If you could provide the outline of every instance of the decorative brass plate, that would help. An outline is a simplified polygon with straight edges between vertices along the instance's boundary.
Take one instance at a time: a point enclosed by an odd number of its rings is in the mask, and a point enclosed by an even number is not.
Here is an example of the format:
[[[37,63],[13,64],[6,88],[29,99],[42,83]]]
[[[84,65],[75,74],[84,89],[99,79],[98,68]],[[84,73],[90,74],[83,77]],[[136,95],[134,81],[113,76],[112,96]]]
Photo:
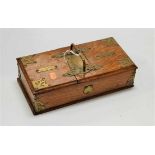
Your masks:
[[[21,58],[21,60],[24,66],[26,67],[28,64],[33,64],[37,62],[33,59],[34,55],[29,55],[31,56],[26,56]]]
[[[83,90],[84,94],[88,94],[92,92],[93,90],[93,85],[89,85],[84,87],[84,92]]]
[[[52,66],[48,66],[37,69],[36,72],[41,73],[39,72],[44,72],[56,69],[57,68],[56,64],[54,67],[54,65]]]
[[[43,79],[37,80],[32,81],[33,87],[38,90],[39,89],[45,88],[49,86],[48,85],[45,78],[41,78]]]

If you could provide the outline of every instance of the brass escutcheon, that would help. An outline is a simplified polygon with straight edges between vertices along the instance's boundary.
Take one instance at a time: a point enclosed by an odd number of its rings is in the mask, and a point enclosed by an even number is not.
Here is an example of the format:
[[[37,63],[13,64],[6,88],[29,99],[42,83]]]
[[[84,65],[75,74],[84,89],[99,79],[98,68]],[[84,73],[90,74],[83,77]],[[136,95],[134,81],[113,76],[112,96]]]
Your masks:
[[[89,85],[84,87],[84,92],[83,90],[84,94],[88,94],[92,92],[93,90],[93,85]]]

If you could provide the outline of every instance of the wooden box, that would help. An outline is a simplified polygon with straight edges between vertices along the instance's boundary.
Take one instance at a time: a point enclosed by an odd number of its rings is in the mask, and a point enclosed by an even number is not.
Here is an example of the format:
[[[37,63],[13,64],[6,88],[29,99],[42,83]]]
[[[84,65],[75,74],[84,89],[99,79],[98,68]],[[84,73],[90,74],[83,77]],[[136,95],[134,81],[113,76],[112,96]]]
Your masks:
[[[70,46],[32,55],[17,58],[18,72],[19,74],[17,80],[32,110],[33,114],[39,114],[47,111],[52,110],[89,98],[99,95],[115,91],[126,88],[132,87],[134,82],[134,78],[137,67],[129,57],[114,39],[115,38],[110,37],[105,39],[99,40],[77,45],[72,44]]]

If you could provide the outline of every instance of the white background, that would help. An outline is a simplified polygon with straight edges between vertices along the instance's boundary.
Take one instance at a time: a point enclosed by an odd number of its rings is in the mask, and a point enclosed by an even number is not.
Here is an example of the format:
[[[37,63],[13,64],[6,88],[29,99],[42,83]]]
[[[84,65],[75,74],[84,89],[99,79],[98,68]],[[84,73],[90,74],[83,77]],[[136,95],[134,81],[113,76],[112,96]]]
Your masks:
[[[14,154],[19,155],[35,154],[40,155],[44,154],[51,155],[51,154],[58,155],[88,154],[91,155],[97,154],[116,155],[135,155],[139,154],[144,155],[148,154],[153,155],[155,154],[154,144],[155,136],[155,127],[142,127],[144,126],[137,127],[133,126],[127,127],[105,126],[95,127],[90,126],[88,127],[84,126],[76,127],[38,127],[4,127],[0,126],[0,153],[6,155]],[[154,0],[105,0],[93,0],[89,1],[85,0],[55,0],[36,0],[0,0],[0,27],[11,28],[11,27],[34,28],[44,28],[46,27],[53,28],[57,27],[62,28],[66,27],[67,28],[71,27],[78,28],[116,28],[124,27],[127,28],[150,28],[155,27],[155,22],[154,18],[155,10],[154,8],[155,4]],[[0,94],[2,94],[2,87],[0,87]],[[2,61],[0,61],[1,65],[1,72],[2,70]],[[0,81],[0,86],[2,83],[2,78]],[[155,54],[152,59],[155,60]],[[2,112],[2,108],[0,108],[0,112]],[[155,70],[154,72],[154,78],[155,76]],[[154,104],[155,102],[155,96],[154,98]],[[155,89],[155,82],[154,87]]]
[[[2,37],[1,53],[2,57],[2,66],[3,66],[1,75],[3,79],[2,88],[2,124],[5,125],[153,125],[153,70],[154,72],[153,63],[153,29],[1,29],[0,34]],[[114,37],[137,65],[139,67],[136,74],[135,83],[135,87],[133,88],[122,91],[104,96],[99,97],[89,100],[77,104],[36,116],[33,116],[24,96],[21,91],[16,81],[17,75],[16,57],[22,56],[70,45],[73,41],[76,44],[95,40],[105,38],[110,36]]]

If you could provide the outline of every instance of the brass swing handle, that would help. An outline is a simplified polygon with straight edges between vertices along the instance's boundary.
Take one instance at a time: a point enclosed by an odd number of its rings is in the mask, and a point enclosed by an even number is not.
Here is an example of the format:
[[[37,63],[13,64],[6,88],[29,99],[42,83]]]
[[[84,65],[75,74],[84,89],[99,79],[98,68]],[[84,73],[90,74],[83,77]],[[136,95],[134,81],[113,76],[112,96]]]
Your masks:
[[[83,72],[87,71],[86,70],[86,61],[80,54],[82,53],[77,53],[78,50],[77,49],[75,45],[75,44],[72,43],[70,46],[70,50],[76,52],[74,53],[78,54],[82,61],[83,65]]]
[[[68,65],[70,69],[71,70],[62,75],[65,76],[73,76],[81,74],[85,77],[86,73],[97,70],[98,69],[100,69],[100,66],[99,65],[95,65],[91,64],[88,62],[86,57],[85,56],[82,51],[84,50],[77,48],[76,47],[73,43],[70,45],[70,49],[65,52],[64,53],[64,59],[65,61]],[[86,63],[87,62],[87,65]]]

